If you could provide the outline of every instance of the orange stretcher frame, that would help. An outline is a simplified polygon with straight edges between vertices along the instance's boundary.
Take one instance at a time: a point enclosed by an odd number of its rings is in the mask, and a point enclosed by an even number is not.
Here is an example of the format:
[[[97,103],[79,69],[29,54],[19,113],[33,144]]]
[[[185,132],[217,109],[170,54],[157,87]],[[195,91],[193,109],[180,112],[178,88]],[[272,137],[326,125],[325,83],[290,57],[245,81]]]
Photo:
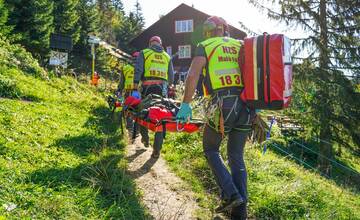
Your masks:
[[[196,132],[200,130],[204,123],[201,121],[196,119],[184,124],[176,122],[176,118],[171,118],[163,119],[159,121],[155,122],[150,120],[145,120],[135,116],[131,111],[127,111],[127,115],[133,119],[134,121],[140,125],[145,127],[154,132],[181,132],[192,133]]]

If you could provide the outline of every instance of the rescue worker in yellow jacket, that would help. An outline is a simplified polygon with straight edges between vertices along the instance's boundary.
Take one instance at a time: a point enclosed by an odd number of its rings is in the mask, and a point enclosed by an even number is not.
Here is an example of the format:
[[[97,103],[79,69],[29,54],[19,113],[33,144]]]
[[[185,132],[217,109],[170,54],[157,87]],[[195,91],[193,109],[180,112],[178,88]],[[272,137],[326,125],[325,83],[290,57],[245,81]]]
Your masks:
[[[146,97],[150,94],[156,94],[167,98],[168,90],[168,85],[173,84],[174,74],[172,62],[170,56],[163,50],[161,38],[157,36],[152,36],[149,41],[149,48],[142,50],[139,55],[136,62],[134,83],[137,84],[141,81],[141,93],[142,97]],[[154,140],[152,157],[157,158],[159,157],[163,142],[163,132],[156,132]],[[142,136],[142,142],[146,148],[149,146],[149,142],[148,129],[141,126],[140,128],[140,132]]]
[[[231,212],[231,219],[246,219],[247,187],[247,175],[243,156],[245,143],[249,132],[251,131],[251,119],[255,113],[247,108],[240,98],[243,87],[240,68],[238,62],[241,42],[228,36],[228,26],[224,19],[214,16],[207,19],[204,24],[204,34],[207,39],[198,44],[185,84],[185,93],[181,107],[177,115],[177,119],[182,122],[188,121],[192,116],[192,111],[190,106],[200,75],[203,74],[204,78],[203,85],[204,93],[207,98],[207,103],[205,108],[207,121],[204,131],[203,138],[203,145],[204,153],[218,185],[221,191],[221,204],[216,208],[215,212]],[[226,168],[219,152],[220,145],[225,135],[228,135],[227,152],[230,171]]]
[[[137,88],[134,82],[134,77],[135,69],[133,64],[132,63],[128,63],[121,68],[120,75],[120,81],[118,85],[118,88],[116,93],[118,97],[124,97],[125,100],[128,96],[137,91]],[[129,132],[129,136],[132,137],[133,125],[133,121],[130,117],[126,117],[126,127]],[[132,55],[132,62],[135,63],[136,59],[139,55],[139,52],[134,52]]]
[[[131,92],[137,89],[135,86],[134,79],[134,75],[135,71],[134,64],[130,63],[128,63],[121,68],[120,77],[120,83],[119,83],[117,92],[119,92],[126,96],[130,95]],[[139,52],[134,52],[132,55],[133,63],[135,63],[137,58],[139,54]]]

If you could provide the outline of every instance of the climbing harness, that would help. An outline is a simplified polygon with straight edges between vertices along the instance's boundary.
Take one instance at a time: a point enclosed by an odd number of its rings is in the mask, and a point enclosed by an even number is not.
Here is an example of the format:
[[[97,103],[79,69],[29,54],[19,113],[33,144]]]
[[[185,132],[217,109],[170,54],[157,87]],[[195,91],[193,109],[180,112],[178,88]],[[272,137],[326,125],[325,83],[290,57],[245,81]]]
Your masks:
[[[239,95],[235,93],[235,94],[230,91],[226,91],[225,94],[220,95],[219,93],[215,93],[215,95],[210,98],[206,99],[205,112],[205,118],[208,125],[217,132],[222,134],[222,137],[224,137],[226,132],[227,134],[230,130],[225,125],[228,121],[231,115],[234,114],[238,116],[239,114],[237,107],[239,104],[240,99]],[[248,108],[247,111],[248,115],[246,123],[237,128],[233,128],[231,129],[242,131],[251,131],[250,120],[250,111]],[[234,102],[231,107],[229,112],[224,116],[223,108],[224,100],[229,98],[234,98]]]

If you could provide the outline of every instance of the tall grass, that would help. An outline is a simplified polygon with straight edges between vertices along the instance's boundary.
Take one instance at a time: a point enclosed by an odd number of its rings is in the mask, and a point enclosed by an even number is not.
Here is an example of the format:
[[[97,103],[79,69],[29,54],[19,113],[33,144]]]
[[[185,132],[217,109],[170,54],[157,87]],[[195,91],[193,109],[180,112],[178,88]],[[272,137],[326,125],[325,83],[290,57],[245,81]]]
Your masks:
[[[96,89],[81,83],[69,77],[55,78],[46,81],[24,73],[16,67],[3,67],[3,71],[0,75],[11,82],[1,87],[10,86],[21,98],[8,94],[6,99],[0,99],[0,219],[147,219],[149,216],[139,200],[139,195],[132,180],[125,173],[126,164],[124,156],[124,142],[119,131],[119,122],[111,120],[110,113],[106,106],[105,95]],[[33,97],[25,102],[21,97]]]

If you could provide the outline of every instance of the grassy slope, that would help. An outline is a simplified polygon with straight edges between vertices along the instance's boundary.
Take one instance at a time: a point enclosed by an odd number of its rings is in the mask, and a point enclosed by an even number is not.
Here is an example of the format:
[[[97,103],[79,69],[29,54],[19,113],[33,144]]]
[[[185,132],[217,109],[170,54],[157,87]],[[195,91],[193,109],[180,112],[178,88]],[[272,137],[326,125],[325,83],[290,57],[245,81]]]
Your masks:
[[[140,203],[133,182],[125,176],[124,171],[126,166],[123,149],[124,144],[118,130],[118,124],[110,121],[104,99],[93,89],[70,78],[54,79],[46,81],[26,75],[15,69],[0,68],[0,76],[11,80],[16,84],[18,95],[34,101],[25,101],[17,99],[0,99],[0,218],[17,219],[111,219],[140,219],[147,215]],[[10,212],[6,210],[10,204],[15,204],[16,208]]]
[[[348,190],[338,187],[334,183],[304,169],[298,165],[269,151],[265,155],[261,155],[261,150],[247,145],[246,155],[246,161],[248,172],[248,188],[250,201],[249,203],[250,215],[260,219],[353,219],[360,219],[360,198],[359,194],[353,193]],[[202,153],[201,136],[198,134],[189,135],[183,134],[181,135],[168,135],[163,151],[165,158],[176,173],[192,185],[193,190],[195,191],[201,206],[213,210],[216,205],[218,190],[209,168]]]

